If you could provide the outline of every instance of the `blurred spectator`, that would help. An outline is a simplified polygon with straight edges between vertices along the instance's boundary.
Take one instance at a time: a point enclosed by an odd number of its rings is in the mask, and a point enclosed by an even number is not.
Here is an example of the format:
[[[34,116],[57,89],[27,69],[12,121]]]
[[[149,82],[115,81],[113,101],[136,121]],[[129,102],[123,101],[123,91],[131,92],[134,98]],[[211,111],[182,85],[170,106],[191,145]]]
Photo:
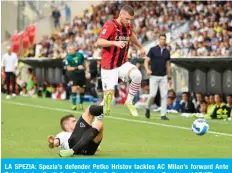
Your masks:
[[[52,16],[54,21],[54,27],[58,29],[60,26],[60,19],[61,15],[59,9],[57,8],[52,12]]]
[[[168,111],[173,110],[174,110],[178,112],[182,111],[181,110],[181,105],[177,102],[178,103],[174,103],[174,98],[170,96],[168,96],[167,106],[167,110],[170,110]]]
[[[200,113],[200,104],[204,101],[203,94],[199,92],[197,92],[196,95],[196,99],[193,100],[194,106],[197,113]]]
[[[232,111],[232,95],[229,95],[226,97],[227,105],[230,109],[231,108]]]
[[[52,99],[58,99],[65,100],[66,98],[66,92],[64,88],[64,85],[63,84],[59,84],[56,89],[53,85],[52,90]]]
[[[65,13],[66,23],[70,23],[71,17],[71,11],[70,7],[66,4],[65,7]]]
[[[190,99],[189,97],[189,93],[187,92],[183,92],[182,95],[181,108],[181,112],[184,113],[193,113],[195,112],[194,105]]]
[[[212,93],[209,97],[209,101],[207,105],[207,114],[210,115],[213,113],[215,103],[214,96]]]
[[[28,77],[26,81],[26,90],[27,92],[31,92],[30,91],[35,89],[34,85],[36,85],[37,81],[37,80],[33,72],[33,69],[32,68],[28,68],[27,74],[28,72]],[[27,94],[31,95],[29,93]]]
[[[211,115],[211,118],[214,119],[225,119],[229,117],[230,117],[231,110],[230,108],[226,106],[226,104],[222,102],[222,98],[221,95],[217,94],[216,93],[214,97],[215,101],[215,104],[213,112]]]
[[[179,57],[184,56],[226,56],[230,55],[231,51],[230,52],[231,46],[227,41],[231,36],[232,19],[231,16],[231,5],[229,1],[219,5],[215,2],[206,1],[208,2],[184,2],[185,6],[190,10],[184,15],[187,15],[191,14],[192,23],[190,27],[190,31],[185,34],[183,34],[176,40],[172,44],[178,43],[178,47],[176,47],[173,53],[176,58],[176,53],[180,54]],[[184,38],[188,37],[188,43]],[[180,12],[185,11],[184,9],[181,9]],[[193,39],[190,39],[190,34]],[[180,4],[179,8],[182,6]]]
[[[210,102],[209,95],[206,94],[204,97],[204,101],[205,101],[207,105],[211,103]]]
[[[32,88],[29,90],[27,90],[27,94],[30,96],[36,96],[38,91],[38,85],[36,84],[34,84]]]
[[[134,48],[134,50],[133,48],[130,54],[130,62],[135,65],[138,67],[136,68],[140,68],[140,63],[138,61],[139,56],[137,52],[137,49]]]
[[[205,115],[207,114],[207,105],[206,101],[203,100],[200,104],[199,109],[199,113],[201,113]]]

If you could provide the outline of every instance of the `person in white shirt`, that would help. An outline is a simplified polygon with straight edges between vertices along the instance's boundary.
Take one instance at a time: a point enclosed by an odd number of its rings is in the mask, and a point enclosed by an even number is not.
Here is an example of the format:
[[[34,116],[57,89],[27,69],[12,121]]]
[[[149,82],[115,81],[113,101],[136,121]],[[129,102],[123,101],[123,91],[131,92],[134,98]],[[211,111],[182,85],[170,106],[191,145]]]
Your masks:
[[[60,125],[63,130],[62,132],[58,133],[55,137],[51,135],[51,136],[48,137],[48,145],[50,148],[59,147],[62,149],[59,154],[62,157],[69,157],[75,155],[94,155],[98,148],[102,140],[103,136],[103,124],[99,119],[99,117],[101,117],[103,113],[103,106],[93,105],[92,105],[88,108],[87,108],[80,118],[79,118],[77,122],[76,118],[72,114],[62,117],[60,121]]]
[[[2,60],[2,71],[5,72],[6,76],[7,93],[6,99],[9,99],[10,97],[10,83],[12,80],[12,95],[13,97],[17,95],[15,93],[16,83],[16,73],[18,64],[18,60],[17,55],[13,52],[11,47],[8,47],[7,50],[8,51],[7,53],[3,55]]]

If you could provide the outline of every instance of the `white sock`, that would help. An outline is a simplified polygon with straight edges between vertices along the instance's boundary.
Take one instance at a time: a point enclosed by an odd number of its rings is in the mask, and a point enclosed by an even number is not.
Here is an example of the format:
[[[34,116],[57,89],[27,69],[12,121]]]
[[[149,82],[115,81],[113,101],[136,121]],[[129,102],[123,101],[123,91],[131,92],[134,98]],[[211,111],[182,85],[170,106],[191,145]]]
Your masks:
[[[142,77],[141,73],[137,68],[136,70],[132,70],[130,73],[130,76],[129,76],[132,81],[131,82],[129,86],[129,90],[127,98],[126,103],[132,104],[132,102],[135,96],[138,92],[140,88],[141,84]]]

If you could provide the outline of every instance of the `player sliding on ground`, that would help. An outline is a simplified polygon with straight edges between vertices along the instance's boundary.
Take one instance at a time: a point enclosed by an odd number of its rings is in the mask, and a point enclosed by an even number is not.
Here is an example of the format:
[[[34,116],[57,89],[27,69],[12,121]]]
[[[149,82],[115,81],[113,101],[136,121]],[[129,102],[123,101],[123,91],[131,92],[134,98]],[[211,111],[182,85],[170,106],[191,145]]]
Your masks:
[[[132,102],[135,96],[140,88],[142,77],[141,73],[136,66],[130,63],[127,56],[129,48],[130,43],[135,44],[139,48],[142,58],[145,54],[145,50],[142,46],[133,32],[132,21],[134,17],[134,10],[131,6],[125,5],[120,11],[118,18],[106,22],[103,27],[97,41],[97,45],[102,48],[101,71],[102,86],[104,93],[104,115],[110,115],[111,104],[114,94],[114,89],[118,82],[118,78],[119,78],[125,81],[131,80],[129,87],[129,93],[126,100],[125,104],[129,110],[131,115],[138,116],[138,113]]]
[[[64,130],[55,136],[57,137],[51,136],[49,136],[48,139],[49,146],[50,148],[59,147],[59,145],[62,149],[59,154],[62,157],[69,157],[75,155],[94,155],[98,148],[100,144],[103,137],[103,123],[94,117],[103,114],[103,106],[92,105],[88,108],[87,108],[80,118],[79,118],[77,122],[76,118],[72,115],[67,115],[61,118],[60,122],[60,126]]]

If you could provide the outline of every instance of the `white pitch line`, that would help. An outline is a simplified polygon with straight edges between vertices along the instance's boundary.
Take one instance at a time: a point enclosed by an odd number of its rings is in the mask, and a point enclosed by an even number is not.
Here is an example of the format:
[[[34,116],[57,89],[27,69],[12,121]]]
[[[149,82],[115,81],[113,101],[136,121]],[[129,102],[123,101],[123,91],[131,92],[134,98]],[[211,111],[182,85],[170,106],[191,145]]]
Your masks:
[[[138,123],[147,124],[153,125],[166,127],[180,129],[187,130],[191,130],[191,128],[188,128],[176,125],[172,125],[159,123],[151,122],[140,120],[129,119],[125,118],[109,116],[105,116],[104,118],[108,118],[112,119],[125,121]],[[61,112],[76,113],[82,114],[83,112],[67,110],[68,109],[54,108],[38,105],[28,104],[17,102],[5,101],[1,101],[4,103],[12,104],[21,106],[25,106],[30,107],[43,109],[48,110],[59,111]],[[218,135],[227,136],[231,136],[232,138],[232,134],[227,133],[223,133],[214,131],[208,131],[207,133]]]

